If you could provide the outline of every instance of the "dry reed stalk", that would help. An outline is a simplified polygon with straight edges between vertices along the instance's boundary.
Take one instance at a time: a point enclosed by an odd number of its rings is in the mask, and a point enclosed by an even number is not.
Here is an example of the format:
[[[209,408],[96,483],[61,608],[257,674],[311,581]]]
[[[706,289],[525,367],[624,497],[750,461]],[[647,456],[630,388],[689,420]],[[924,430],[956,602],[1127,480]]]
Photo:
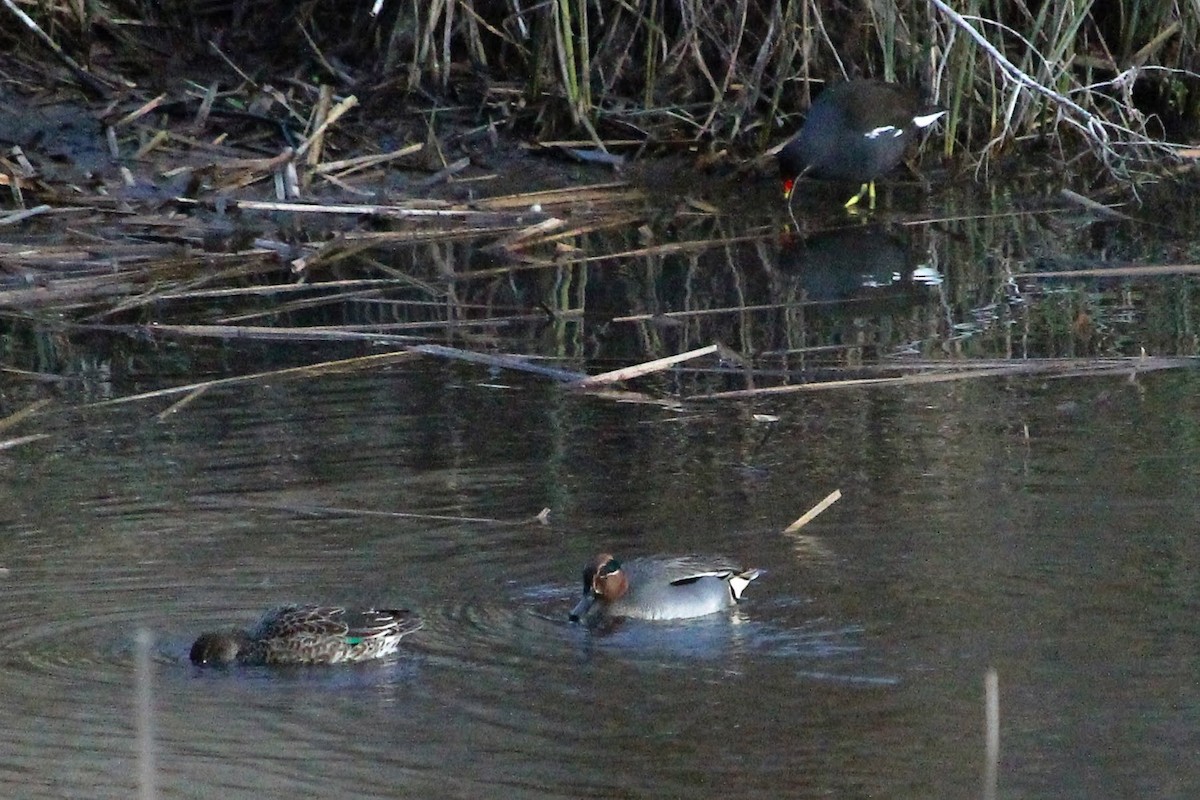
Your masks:
[[[783,533],[788,534],[794,533],[802,528],[822,513],[829,507],[840,499],[842,495],[839,489],[835,489],[800,517],[783,530]]]
[[[361,189],[337,177],[330,175],[322,175],[321,179],[348,195],[352,195],[367,198],[378,196],[377,190],[367,189]],[[372,176],[364,174],[363,178],[369,180]],[[312,176],[311,170],[307,175]]]
[[[464,171],[471,166],[471,158],[465,156],[447,164],[441,169],[421,181],[420,185],[426,188],[446,183],[454,176]]]
[[[276,155],[263,158],[245,158],[239,157],[229,158],[211,162],[207,166],[217,170],[232,172],[269,173],[275,171],[292,160],[296,154],[291,148],[285,148]],[[179,139],[178,134],[171,134],[172,139]]]
[[[189,152],[193,150],[203,153],[207,153],[229,159],[241,159],[253,163],[262,163],[267,159],[245,159],[243,153],[232,146],[217,142],[209,142],[181,132],[168,130],[168,134],[171,141],[186,147]],[[208,165],[195,165],[187,165],[163,170],[164,177],[173,177],[181,173],[190,172]],[[212,164],[213,168],[218,168],[216,164]]]
[[[192,130],[198,133],[203,131],[206,127],[219,91],[219,83],[216,81],[211,81],[206,88],[202,96],[200,105],[192,122]]]
[[[126,296],[140,289],[140,281],[125,275],[117,275],[76,279],[58,279],[52,285],[42,286],[37,285],[18,289],[0,290],[0,308],[30,309],[56,305],[87,303],[112,296]]]
[[[762,234],[754,233],[743,236],[738,236],[717,240],[685,241],[654,245],[613,253],[587,255],[588,251],[580,250],[575,253],[558,252],[551,256],[540,258],[527,254],[528,246],[503,251],[520,260],[519,263],[455,274],[455,279],[460,282],[485,279],[525,270],[554,268],[661,255],[707,251],[717,244],[729,244],[762,240]],[[644,213],[620,217],[606,218],[594,223],[579,226],[548,237],[538,244],[554,242],[574,235],[630,225],[644,220]]]
[[[303,158],[314,145],[322,142],[326,131],[342,117],[358,104],[357,96],[351,95],[342,100],[330,110],[327,115],[317,126],[311,135],[304,140],[296,150],[296,157]]]
[[[133,160],[142,160],[170,139],[168,132],[159,130],[153,136],[134,153]]]
[[[153,661],[152,657],[153,635],[146,628],[139,628],[135,637],[135,666],[137,757],[139,784],[138,800],[155,800],[157,796],[156,783],[153,693]]]
[[[273,380],[306,377],[339,372],[346,372],[385,366],[412,357],[408,352],[400,351],[353,358],[322,362],[310,365],[280,369],[227,378],[216,379],[156,390],[85,404],[84,408],[93,408],[118,405],[180,394],[191,395],[201,391]]]
[[[15,145],[7,151],[8,156],[12,158],[16,165],[17,169],[13,170],[15,177],[34,177],[38,172],[19,145]],[[10,163],[7,159],[3,159],[3,163],[7,165]]]
[[[514,250],[545,240],[547,236],[561,230],[566,224],[564,220],[555,217],[551,217],[525,227],[511,233],[499,241],[489,246],[491,249]]]
[[[686,0],[631,0],[610,6],[582,0],[549,0],[539,3],[477,3],[472,0],[378,3],[379,18],[347,30],[335,3],[308,3],[300,30],[304,57],[346,86],[366,83],[324,54],[331,45],[353,49],[365,72],[408,71],[397,79],[416,97],[449,93],[451,81],[481,68],[491,74],[503,71],[510,81],[483,87],[482,107],[497,117],[488,124],[520,119],[563,141],[574,135],[603,149],[620,140],[639,144],[712,139],[714,151],[740,139],[765,144],[780,127],[786,110],[809,105],[812,84],[857,73],[909,83],[924,83],[950,107],[946,147],[990,156],[1029,135],[1042,135],[1047,125],[1066,165],[1075,161],[1073,134],[1097,146],[1100,158],[1146,159],[1144,148],[1130,157],[1111,146],[1132,142],[1118,127],[1145,135],[1145,123],[1187,92],[1194,73],[1199,18],[1194,4],[1130,0],[1102,6],[1094,3],[958,2],[867,4],[859,15],[842,6],[810,0],[741,0],[717,4]],[[4,0],[4,6],[68,63],[89,90],[107,97],[108,87],[81,68],[29,14],[46,20],[64,41],[90,58],[93,71],[106,75],[104,54],[136,50],[135,28],[102,3],[79,12],[79,3],[20,3]],[[201,26],[217,19],[209,8],[168,20],[141,3],[152,30],[174,23],[173,33],[203,36]],[[320,109],[306,115],[294,102],[320,104],[316,87],[287,78],[303,92],[298,101],[274,92],[294,120],[320,119]],[[211,41],[207,44],[244,83],[240,93],[268,91]],[[251,4],[256,23],[275,21],[294,11],[286,3]],[[1132,102],[1135,83],[1141,96],[1160,94],[1158,105],[1142,111]],[[116,43],[93,53],[94,31],[100,24]],[[1077,104],[1086,117],[1036,88],[1035,84]],[[248,61],[261,54],[243,45]],[[1054,118],[1063,109],[1076,120]]]
[[[579,139],[553,139],[539,140],[525,146],[529,149],[581,149],[593,146],[594,142],[589,139],[585,140]],[[605,139],[603,141],[606,147],[638,147],[645,144],[645,139]],[[688,139],[681,139],[675,142],[667,142],[659,141],[655,143],[661,146],[672,144],[687,146],[694,145],[694,140]]]
[[[1060,190],[1060,197],[1091,212],[1104,219],[1135,221],[1135,218],[1116,210],[1112,207],[1104,204],[1066,188]]]
[[[896,220],[896,224],[905,227],[940,225],[957,222],[969,222],[1010,219],[1022,219],[1048,215],[1077,213],[1077,209],[1057,205],[1043,208],[1023,208],[1006,211],[987,212],[938,216],[923,216],[917,219],[907,219],[901,218]]]
[[[527,208],[534,206],[568,205],[579,206],[591,203],[616,204],[644,202],[645,196],[642,191],[623,181],[573,187],[541,190],[479,199],[474,203],[477,207],[489,210],[509,210],[516,207]]]
[[[1011,93],[999,120],[999,131],[983,150],[985,158],[989,150],[1014,140],[1018,126],[1029,126],[1036,118],[1037,104],[1029,103],[1035,114],[1020,115],[1022,92],[1028,92],[1055,111],[1052,125],[1062,124],[1080,136],[1108,173],[1136,191],[1134,179],[1142,165],[1174,158],[1174,147],[1146,134],[1146,121],[1127,96],[1125,105],[1113,104],[1112,113],[1122,121],[1116,123],[1106,116],[1086,108],[1082,103],[1108,99],[1096,89],[1109,88],[1128,94],[1131,79],[1140,68],[1134,67],[1119,74],[1111,81],[1085,87],[1079,86],[1067,68],[1071,61],[1068,51],[1073,52],[1079,29],[1090,16],[1077,13],[1072,5],[1043,5],[1033,24],[1041,40],[1051,43],[1049,54],[1040,53],[1027,38],[1017,37],[1025,45],[1017,63],[984,35],[982,27],[993,26],[1011,34],[1016,32],[999,22],[976,15],[964,16],[943,0],[930,0],[931,5],[949,23],[965,33],[982,53]],[[1052,18],[1047,15],[1056,9],[1059,16]]]
[[[492,222],[501,221],[511,224],[521,217],[489,211],[478,211],[462,208],[434,208],[422,203],[396,205],[307,203],[234,199],[227,202],[227,208],[288,213],[368,215],[392,219],[419,219],[450,220],[472,222]],[[207,203],[189,198],[178,198],[177,202],[186,206],[201,206]]]
[[[401,158],[418,153],[426,146],[422,143],[414,143],[389,152],[357,157],[335,161],[328,161],[317,164],[314,168],[315,173],[324,177],[331,175],[337,178],[343,178],[369,168],[382,165]]]
[[[1167,275],[1200,274],[1200,264],[1176,264],[1172,265],[1131,265],[1116,267],[1102,267],[1065,270],[1054,270],[1014,273],[1013,278],[1047,279],[1052,278],[1113,277],[1150,277]]]
[[[223,50],[212,40],[208,40],[208,49],[224,62],[233,72],[237,74],[244,85],[259,88],[259,84],[245,71],[235,62],[225,54]]]
[[[372,242],[359,240],[353,242],[335,238],[316,247],[293,259],[289,263],[292,273],[299,274],[315,271],[317,267],[328,267],[338,262],[351,258],[372,248]]]
[[[648,374],[662,371],[680,363],[711,355],[717,354],[721,349],[719,345],[714,344],[686,352],[603,373],[582,378],[573,384],[572,388],[586,389],[600,385],[625,381]]]
[[[387,323],[373,323],[357,325],[341,325],[325,330],[334,330],[342,332],[383,333],[398,331],[417,331],[433,329],[443,332],[462,331],[478,328],[502,328],[512,323],[525,322],[543,322],[548,318],[545,313],[534,314],[499,316],[493,316],[477,319],[448,319]],[[559,320],[576,318],[583,316],[581,312],[563,312],[554,316]]]
[[[321,67],[327,73],[343,84],[348,84],[353,82],[353,77],[349,75],[344,71],[337,68],[326,57],[323,51],[304,25],[300,25],[299,29],[314,56],[317,60]]]
[[[494,312],[517,313],[529,310],[524,306],[513,306],[482,302],[472,303],[446,297],[442,299],[427,300],[411,299],[398,299],[388,298],[380,299],[366,298],[359,301],[362,305],[375,305],[398,308],[427,309],[437,310],[446,308],[447,304],[451,303],[456,310],[463,312],[477,311],[482,312]],[[439,293],[429,292],[435,295]]]
[[[32,434],[5,440],[0,440],[0,450],[7,450],[22,445],[45,439],[50,438],[50,434]]]
[[[230,269],[218,269],[202,274],[190,280],[178,280],[169,284],[170,276],[158,274],[153,280],[155,288],[135,294],[131,292],[126,298],[111,307],[95,313],[87,319],[95,320],[109,317],[168,299],[172,294],[179,295],[201,292],[200,287],[215,283],[249,277],[262,273],[277,272],[279,268],[270,251],[250,251],[246,254],[229,254],[229,260],[237,260],[237,267]],[[210,263],[185,261],[181,263],[185,273],[195,270],[201,270],[206,266],[216,266],[221,259],[212,259]],[[278,291],[284,291],[295,284],[275,284],[264,288],[263,294],[269,296]],[[180,264],[166,264],[163,269],[178,268]],[[259,252],[267,257],[258,257]]]
[[[673,411],[682,411],[686,408],[684,404],[679,398],[652,396],[644,393],[628,390],[620,390],[605,386],[580,389],[579,391],[590,396],[617,403],[654,406]]]
[[[578,224],[569,228],[563,228],[565,221],[557,220],[558,225],[533,226],[516,232],[509,237],[488,245],[487,249],[510,254],[516,256],[536,246],[543,246],[562,243],[589,234],[605,230],[622,229],[642,221],[646,217],[641,212],[608,216],[590,222]],[[497,270],[503,273],[507,268],[493,268],[493,270],[485,270],[475,271],[469,274],[471,278],[483,277],[487,272]],[[553,259],[551,263],[563,264],[560,253]]]
[[[611,321],[615,323],[629,323],[646,322],[667,319],[686,319],[728,314],[736,314],[765,311],[790,310],[845,301],[793,301],[795,302],[763,304],[697,309],[685,311],[658,312],[651,314],[646,313],[613,317]]]
[[[1038,374],[1061,378],[1149,372],[1194,366],[1194,361],[1184,358],[1148,357],[1133,357],[1119,360],[1106,359],[1090,362],[1072,359],[1067,363],[1057,360],[1052,363],[1042,363],[1038,361],[1003,362],[1004,366],[996,366],[980,369],[975,365],[952,372],[941,372],[934,374],[908,374],[894,377],[835,380],[709,393],[690,396],[689,400],[716,400],[741,399],[801,392],[854,388],[905,387],[928,384],[984,378],[1025,376]]]
[[[93,265],[96,250],[80,243],[50,244],[39,243],[33,244],[0,242],[0,252],[8,264],[19,264],[26,269],[55,269],[62,270],[86,268]],[[137,245],[127,245],[136,250]],[[112,272],[110,263],[108,271]]]
[[[184,408],[192,403],[206,393],[210,387],[202,386],[191,392],[156,415],[155,419],[160,422],[177,413]]]
[[[333,88],[327,84],[322,84],[319,89],[319,95],[316,103],[313,108],[311,120],[313,132],[308,140],[311,144],[305,158],[306,164],[310,171],[315,169],[322,160],[324,145],[325,123],[330,114],[333,97]]]
[[[1026,364],[1034,365],[1037,371],[1065,373],[1093,368],[1120,370],[1140,370],[1144,364],[1148,371],[1177,368],[1186,365],[1189,360],[1185,357],[1140,356],[1095,358],[1057,357],[1020,360],[999,358],[947,361],[927,359],[916,359],[860,366],[855,369],[869,372],[898,371],[920,375],[931,372],[941,373],[964,372],[980,369],[1003,370],[1016,369],[1023,371],[1019,365]]]
[[[12,0],[0,0],[6,8],[44,44],[68,67],[76,79],[80,81],[83,87],[96,96],[105,97],[110,95],[112,87],[83,67],[60,47],[56,41],[49,35],[27,14]]]
[[[40,205],[35,207],[23,210],[0,215],[0,226],[12,225],[24,222],[32,218],[53,212],[53,208],[48,205]]]
[[[50,373],[19,369],[14,367],[0,367],[0,373],[25,379],[49,383],[62,383],[71,379],[64,376]]]
[[[212,321],[217,324],[228,325],[242,323],[248,320],[287,314],[337,303],[344,303],[379,297],[385,291],[383,287],[341,292],[318,297],[282,303],[266,309],[219,317]]]
[[[211,338],[227,340],[243,339],[261,341],[300,342],[360,342],[381,345],[407,346],[424,339],[417,337],[345,331],[335,327],[321,326],[281,328],[266,326],[245,326],[169,324],[154,323],[147,326],[85,326],[97,329],[119,332],[174,336],[184,338]]]
[[[989,668],[985,674],[984,688],[985,710],[985,763],[983,783],[983,800],[997,800],[1000,746],[1000,706],[998,673],[995,668]]]
[[[486,354],[437,344],[421,344],[408,347],[408,352],[484,365],[494,368],[505,369],[535,374],[564,383],[578,385],[581,380],[588,378],[585,374],[533,363],[522,356]]]
[[[421,242],[442,244],[465,239],[473,239],[483,235],[493,235],[505,233],[515,227],[520,218],[509,219],[499,214],[492,219],[492,224],[486,224],[480,219],[473,220],[472,225],[407,231],[359,232],[343,235],[307,252],[290,262],[293,272],[297,273],[356,257],[361,261],[366,261],[361,255],[386,244],[397,243],[412,244]],[[394,276],[412,285],[427,288],[428,284],[406,275]],[[381,271],[392,275],[395,271],[375,265]]]
[[[480,524],[499,526],[523,526],[535,523],[547,524],[551,513],[550,508],[543,508],[535,515],[513,519],[490,518],[408,512],[303,504],[269,503],[251,500],[241,500],[222,497],[192,496],[187,502],[207,508],[269,510],[311,515],[357,516]]]
[[[119,128],[128,125],[137,120],[151,113],[163,105],[167,99],[168,95],[164,93],[158,95],[112,123],[111,128]]]
[[[756,358],[761,359],[775,358],[784,356],[824,354],[845,354],[858,349],[862,346],[855,343],[844,343],[846,344],[817,345],[802,347],[793,347],[781,349],[767,349],[756,352]],[[864,365],[858,369],[870,370],[870,365]]]
[[[0,419],[0,432],[12,427],[24,420],[34,415],[52,402],[48,399],[43,399],[30,404],[8,416]]]
[[[702,252],[721,246],[751,242],[761,241],[763,237],[761,233],[754,232],[743,235],[730,236],[717,239],[708,239],[684,241],[656,244],[619,252],[583,257],[572,263],[589,263],[594,261],[626,259],[673,254]]]

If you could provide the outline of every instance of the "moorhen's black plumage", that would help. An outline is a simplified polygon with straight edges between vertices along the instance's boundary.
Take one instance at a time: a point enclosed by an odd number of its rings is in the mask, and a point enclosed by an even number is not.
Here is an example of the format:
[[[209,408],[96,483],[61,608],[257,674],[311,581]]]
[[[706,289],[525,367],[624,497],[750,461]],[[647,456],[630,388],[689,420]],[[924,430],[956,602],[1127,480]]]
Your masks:
[[[874,181],[898,165],[918,129],[927,127],[946,113],[943,109],[923,104],[916,93],[900,85],[871,80],[853,80],[834,85],[824,90],[813,103],[799,133],[779,151],[778,158],[786,198],[790,199],[795,180],[804,175],[825,180],[853,181],[861,184],[860,191],[844,205],[849,209],[868,194],[871,209],[875,204]]]

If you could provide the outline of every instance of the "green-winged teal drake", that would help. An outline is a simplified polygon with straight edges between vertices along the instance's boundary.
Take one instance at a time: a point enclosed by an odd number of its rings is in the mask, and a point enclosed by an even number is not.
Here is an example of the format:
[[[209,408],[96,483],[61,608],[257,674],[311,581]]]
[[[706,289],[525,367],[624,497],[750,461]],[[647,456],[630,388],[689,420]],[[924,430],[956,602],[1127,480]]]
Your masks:
[[[395,652],[402,637],[423,627],[422,619],[415,613],[407,610],[375,609],[350,611],[341,607],[288,605],[269,611],[252,630],[236,630],[206,633],[197,638],[190,651],[190,660],[197,664],[233,664],[252,665],[353,663],[380,658]]]
[[[900,85],[873,80],[852,80],[833,85],[821,92],[813,103],[799,132],[777,154],[786,199],[790,199],[795,181],[804,175],[823,180],[850,181],[862,184],[860,191],[844,205],[853,208],[866,194],[873,209],[875,202],[874,182],[899,164],[918,129],[927,127],[945,114],[945,110],[923,103],[917,93]]]
[[[570,620],[578,622],[600,611],[608,616],[658,620],[681,619],[706,615],[730,608],[739,602],[745,587],[760,574],[760,570],[743,568],[724,561],[688,556],[643,557],[620,561],[608,553],[600,555],[583,570],[583,596],[570,613]]]

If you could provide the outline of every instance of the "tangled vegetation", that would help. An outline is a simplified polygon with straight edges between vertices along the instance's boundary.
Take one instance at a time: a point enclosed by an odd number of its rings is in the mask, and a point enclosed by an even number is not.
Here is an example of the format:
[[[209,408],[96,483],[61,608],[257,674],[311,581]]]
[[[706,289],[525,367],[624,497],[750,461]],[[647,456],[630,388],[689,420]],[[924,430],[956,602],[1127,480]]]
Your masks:
[[[166,73],[225,71],[217,97],[225,97],[231,81],[243,90],[281,81],[281,75],[408,109],[470,111],[484,124],[538,137],[570,137],[601,151],[695,149],[716,157],[731,147],[742,156],[760,152],[785,137],[823,81],[868,75],[918,86],[949,109],[945,153],[988,163],[1024,143],[1045,148],[1079,176],[1104,174],[1134,183],[1193,153],[1168,143],[1195,131],[1200,117],[1200,6],[1166,0],[1124,0],[1112,3],[963,0],[889,0],[840,3],[823,0],[627,0],[611,3],[588,0],[311,0],[307,2],[143,0],[3,0],[0,45],[22,63],[49,62],[51,48],[67,71],[46,76],[69,81],[103,99],[120,100],[133,85],[153,84]]]

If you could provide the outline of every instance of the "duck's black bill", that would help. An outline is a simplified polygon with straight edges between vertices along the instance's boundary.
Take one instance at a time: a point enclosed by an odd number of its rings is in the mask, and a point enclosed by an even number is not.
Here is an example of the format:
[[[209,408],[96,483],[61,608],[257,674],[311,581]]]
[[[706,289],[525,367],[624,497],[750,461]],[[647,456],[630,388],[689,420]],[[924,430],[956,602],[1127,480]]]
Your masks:
[[[590,593],[583,596],[569,614],[569,620],[576,623],[580,622],[589,612],[596,598]]]

